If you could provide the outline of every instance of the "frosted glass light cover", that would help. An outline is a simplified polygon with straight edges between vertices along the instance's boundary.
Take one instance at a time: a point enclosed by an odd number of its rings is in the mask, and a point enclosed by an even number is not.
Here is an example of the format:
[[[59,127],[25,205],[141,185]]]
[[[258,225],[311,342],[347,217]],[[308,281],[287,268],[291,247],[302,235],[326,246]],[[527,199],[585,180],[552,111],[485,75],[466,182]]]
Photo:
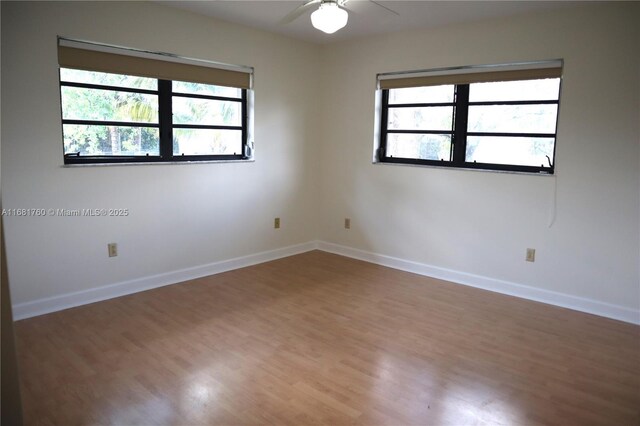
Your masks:
[[[346,26],[348,19],[348,14],[346,10],[340,8],[337,4],[332,2],[333,3],[322,3],[319,8],[311,14],[312,25],[316,28],[328,34],[331,34]]]

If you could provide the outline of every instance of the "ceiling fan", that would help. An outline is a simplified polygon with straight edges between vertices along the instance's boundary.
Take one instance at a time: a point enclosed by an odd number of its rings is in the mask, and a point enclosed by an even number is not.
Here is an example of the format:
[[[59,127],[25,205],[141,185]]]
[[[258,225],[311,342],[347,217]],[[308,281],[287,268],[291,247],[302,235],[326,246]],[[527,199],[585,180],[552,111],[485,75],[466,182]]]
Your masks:
[[[286,24],[292,22],[318,3],[319,5],[318,9],[311,14],[311,22],[314,27],[328,34],[331,34],[346,26],[349,15],[345,6],[349,0],[309,0],[298,7],[284,17],[279,23]],[[397,12],[373,0],[368,1],[394,14],[400,16]]]

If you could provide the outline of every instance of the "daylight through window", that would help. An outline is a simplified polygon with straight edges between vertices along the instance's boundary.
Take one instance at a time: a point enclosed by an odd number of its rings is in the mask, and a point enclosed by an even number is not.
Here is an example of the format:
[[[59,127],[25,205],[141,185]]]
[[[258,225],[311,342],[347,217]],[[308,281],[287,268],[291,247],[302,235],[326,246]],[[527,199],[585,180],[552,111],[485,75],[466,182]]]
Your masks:
[[[91,163],[161,162],[247,159],[251,157],[248,123],[248,96],[250,77],[247,73],[193,66],[193,64],[169,63],[153,59],[124,56],[110,52],[61,47],[59,51],[63,141],[65,164]]]
[[[551,61],[537,64],[532,68],[509,66],[458,69],[450,72],[443,70],[411,73],[379,75],[379,84],[381,91],[380,134],[376,159],[381,162],[417,164],[451,167],[513,171],[552,174],[554,170],[556,133],[561,79],[561,61]]]

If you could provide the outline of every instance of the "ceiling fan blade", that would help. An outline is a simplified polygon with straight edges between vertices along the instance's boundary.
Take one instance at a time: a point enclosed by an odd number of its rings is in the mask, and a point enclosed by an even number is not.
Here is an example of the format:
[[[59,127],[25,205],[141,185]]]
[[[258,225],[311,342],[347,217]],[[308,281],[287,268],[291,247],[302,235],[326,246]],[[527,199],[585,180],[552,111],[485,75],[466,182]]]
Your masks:
[[[368,0],[372,3],[394,14],[398,16],[400,16],[401,15],[397,12],[389,8],[378,2],[374,0]]]
[[[282,25],[288,24],[296,19],[306,12],[310,7],[316,4],[321,3],[322,0],[309,0],[292,11],[280,20],[279,24]]]

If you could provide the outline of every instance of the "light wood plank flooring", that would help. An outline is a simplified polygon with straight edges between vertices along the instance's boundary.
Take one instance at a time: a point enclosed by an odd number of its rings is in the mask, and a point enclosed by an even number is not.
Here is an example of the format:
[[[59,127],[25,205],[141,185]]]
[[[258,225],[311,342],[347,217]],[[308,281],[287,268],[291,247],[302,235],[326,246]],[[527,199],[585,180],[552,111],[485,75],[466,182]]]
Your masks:
[[[633,325],[415,275],[322,252],[316,251],[280,260],[120,298],[20,321],[15,325],[26,423],[50,425],[106,424],[121,425],[228,425],[261,424],[306,425],[519,425],[551,424],[574,425],[640,425],[640,327]]]

